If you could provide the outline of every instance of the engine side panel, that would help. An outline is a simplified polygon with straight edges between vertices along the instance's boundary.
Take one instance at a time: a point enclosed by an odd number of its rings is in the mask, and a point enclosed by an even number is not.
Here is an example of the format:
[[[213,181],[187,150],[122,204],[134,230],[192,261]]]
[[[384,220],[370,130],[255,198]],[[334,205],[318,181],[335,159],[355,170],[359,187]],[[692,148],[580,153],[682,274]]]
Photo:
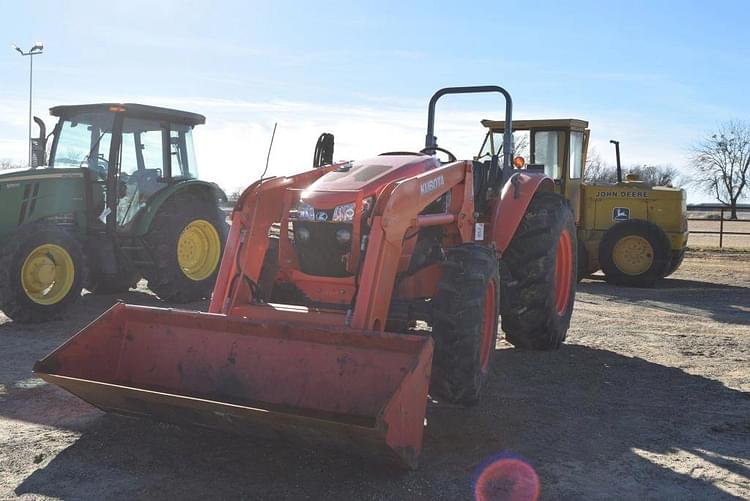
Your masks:
[[[3,209],[0,213],[0,239],[5,239],[15,231],[18,226],[49,217],[61,224],[77,225],[82,230],[86,228],[86,219],[85,179],[83,169],[44,169],[46,170],[27,171],[0,177],[0,199],[3,203]]]

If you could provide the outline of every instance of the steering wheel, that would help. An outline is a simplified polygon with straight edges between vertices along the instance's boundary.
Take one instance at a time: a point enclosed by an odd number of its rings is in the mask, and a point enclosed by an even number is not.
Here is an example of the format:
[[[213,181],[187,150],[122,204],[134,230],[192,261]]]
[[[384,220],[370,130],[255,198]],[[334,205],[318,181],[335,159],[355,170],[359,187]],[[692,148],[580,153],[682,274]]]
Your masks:
[[[458,159],[455,155],[446,149],[436,146],[428,146],[419,151],[422,153],[434,152],[437,151],[442,152],[448,155],[448,162],[454,162]]]
[[[95,158],[96,162],[94,165],[90,165],[89,169],[97,174],[97,176],[103,180],[107,179],[109,164],[102,154],[100,154]]]

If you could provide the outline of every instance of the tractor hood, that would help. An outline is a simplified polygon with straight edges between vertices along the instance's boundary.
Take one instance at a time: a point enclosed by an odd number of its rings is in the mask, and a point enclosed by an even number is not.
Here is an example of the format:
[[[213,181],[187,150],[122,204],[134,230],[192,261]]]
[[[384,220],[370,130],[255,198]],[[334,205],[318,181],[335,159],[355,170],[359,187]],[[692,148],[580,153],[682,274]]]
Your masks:
[[[24,167],[18,168],[8,169],[0,171],[0,180],[10,179],[20,174],[27,173],[31,173],[35,171]]]
[[[357,192],[362,192],[362,198],[379,194],[382,189],[392,182],[419,174],[439,166],[438,160],[432,156],[421,154],[385,154],[366,160],[347,163],[324,175],[309,186],[301,196],[303,200],[317,208],[330,209],[342,203],[347,203],[355,200]]]
[[[51,179],[56,178],[79,177],[83,176],[83,169],[77,168],[39,168],[35,169],[21,168],[19,169],[12,169],[0,171],[0,183],[38,179]]]

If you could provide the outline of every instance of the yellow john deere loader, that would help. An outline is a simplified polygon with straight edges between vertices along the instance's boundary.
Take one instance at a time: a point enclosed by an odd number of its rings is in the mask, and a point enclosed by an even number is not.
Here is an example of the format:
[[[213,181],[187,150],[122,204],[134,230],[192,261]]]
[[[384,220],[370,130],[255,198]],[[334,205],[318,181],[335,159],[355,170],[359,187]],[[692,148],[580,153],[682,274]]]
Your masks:
[[[586,184],[583,180],[590,132],[587,121],[576,119],[547,119],[543,120],[514,120],[511,128],[514,133],[528,133],[528,160],[522,155],[514,157],[514,168],[542,172],[554,179],[556,191],[567,199],[575,214],[578,237],[578,280],[601,269],[610,283],[634,286],[653,286],[656,281],[673,273],[681,265],[688,238],[685,191],[677,188],[650,185],[631,176],[622,181],[618,141],[611,141],[616,145],[618,182],[614,184]],[[502,148],[505,125],[503,121],[483,120],[482,125],[488,129],[477,159],[494,156]]]

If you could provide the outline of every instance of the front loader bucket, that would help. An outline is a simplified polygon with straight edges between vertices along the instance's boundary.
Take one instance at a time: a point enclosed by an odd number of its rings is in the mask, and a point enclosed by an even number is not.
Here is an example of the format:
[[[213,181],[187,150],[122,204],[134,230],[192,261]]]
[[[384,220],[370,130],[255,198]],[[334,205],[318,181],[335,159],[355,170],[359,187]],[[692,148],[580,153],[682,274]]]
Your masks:
[[[104,411],[133,416],[149,416],[163,421],[204,426],[249,434],[284,432],[307,441],[341,442],[373,449],[413,468],[421,448],[433,345],[429,337],[357,331],[343,327],[338,328],[274,321],[257,321],[221,315],[118,304],[34,366],[34,371],[47,382],[56,384]]]

